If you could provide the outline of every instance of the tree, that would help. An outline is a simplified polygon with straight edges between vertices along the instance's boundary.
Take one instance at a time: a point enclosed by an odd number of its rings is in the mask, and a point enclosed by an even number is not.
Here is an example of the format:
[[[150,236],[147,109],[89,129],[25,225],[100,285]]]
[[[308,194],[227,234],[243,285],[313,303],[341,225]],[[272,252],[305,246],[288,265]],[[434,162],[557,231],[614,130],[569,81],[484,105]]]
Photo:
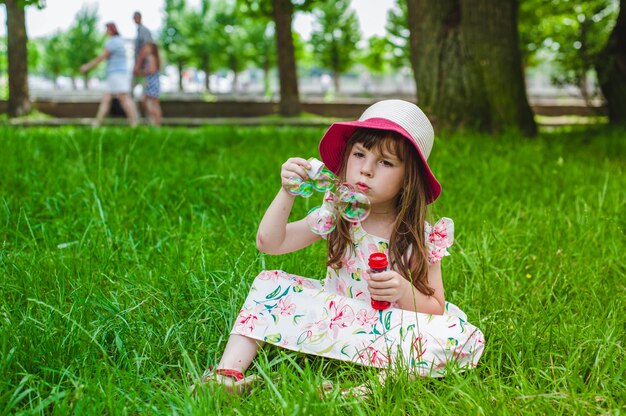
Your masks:
[[[42,60],[42,70],[51,77],[55,88],[58,87],[57,81],[59,76],[68,69],[67,56],[67,52],[68,48],[67,43],[67,36],[62,32],[58,31],[44,41],[44,44]]]
[[[387,18],[386,33],[387,31],[387,40],[391,48],[391,65],[396,68],[410,67],[410,49],[409,44],[410,32],[408,27],[407,6],[406,1],[400,0],[396,2],[396,7],[389,10]]]
[[[21,116],[29,113],[31,109],[28,84],[28,51],[27,44],[28,40],[26,32],[25,13],[25,6],[30,5],[35,5],[39,7],[43,7],[39,0],[0,0],[0,3],[4,3],[6,7],[7,23],[7,45],[9,85],[8,115],[11,117]]]
[[[617,124],[626,125],[626,0],[620,0],[620,9],[616,23],[606,44],[596,61],[595,65],[601,89],[606,99],[607,103],[610,123]]]
[[[340,76],[354,64],[357,45],[361,39],[361,35],[356,13],[349,8],[350,4],[349,0],[337,0],[333,2],[320,4],[312,13],[316,21],[311,36],[311,42],[314,50],[314,54],[322,65],[333,72],[335,91],[340,91]]]
[[[164,10],[166,15],[160,38],[167,60],[177,66],[179,77],[178,85],[180,91],[183,91],[183,71],[185,66],[191,59],[187,44],[188,40],[184,35],[185,19],[187,15],[186,10],[186,4],[185,0],[166,0]]]
[[[255,65],[263,71],[263,83],[265,96],[270,98],[271,94],[270,81],[269,76],[271,68],[275,66],[276,59],[275,24],[266,18],[260,17],[258,18],[247,18],[245,24],[247,35],[244,51],[247,60]]]
[[[224,64],[233,74],[232,91],[238,90],[238,75],[244,67],[246,60],[245,52],[246,46],[246,32],[248,28],[245,17],[239,16],[238,12],[233,6],[219,11],[215,17],[216,22],[222,28],[217,37],[218,43]]]
[[[81,74],[79,70],[80,66],[92,59],[95,55],[99,54],[103,46],[103,35],[97,30],[98,20],[99,20],[97,6],[91,8],[88,6],[83,6],[76,14],[74,23],[69,29],[67,33],[67,46],[65,59],[67,64],[67,68],[72,80],[73,87],[76,89],[75,77]],[[83,74],[85,89],[88,89],[89,71]]]
[[[211,0],[202,0],[201,7],[197,10],[192,10],[187,13],[185,20],[186,24],[180,28],[182,32],[182,37],[187,39],[187,46],[191,59],[195,60],[201,69],[205,74],[205,90],[210,93],[210,76],[217,64],[217,57],[220,50],[221,44],[220,40],[223,35],[223,28],[217,22],[216,16],[226,5],[222,2],[218,2],[215,7],[211,7]]]
[[[272,18],[275,24],[277,60],[278,64],[280,88],[280,98],[279,111],[282,116],[296,116],[300,114],[301,110],[298,87],[293,33],[292,32],[292,21],[294,10],[310,10],[313,4],[322,0],[238,0],[240,4],[240,10],[244,13],[253,16],[266,16]]]
[[[486,131],[497,131],[514,127],[526,135],[536,135],[537,128],[527,99],[517,29],[517,0],[474,0],[469,8],[462,0],[407,0],[410,35],[411,61],[416,82],[418,102],[427,114],[433,117],[438,128],[453,129],[468,127]]]
[[[301,110],[298,87],[294,48],[292,29],[292,20],[294,8],[290,0],[272,0],[272,14],[276,30],[276,48],[278,55],[278,62],[280,85],[280,92],[281,96],[279,108],[280,114],[284,116],[296,116],[300,114]]]
[[[617,5],[614,0],[525,0],[520,7],[520,38],[522,51],[526,65],[534,65],[543,61],[548,61],[553,71],[551,75],[552,81],[555,85],[576,85],[585,101],[589,106],[594,95],[589,78],[593,70],[593,64],[607,41],[616,16]]]

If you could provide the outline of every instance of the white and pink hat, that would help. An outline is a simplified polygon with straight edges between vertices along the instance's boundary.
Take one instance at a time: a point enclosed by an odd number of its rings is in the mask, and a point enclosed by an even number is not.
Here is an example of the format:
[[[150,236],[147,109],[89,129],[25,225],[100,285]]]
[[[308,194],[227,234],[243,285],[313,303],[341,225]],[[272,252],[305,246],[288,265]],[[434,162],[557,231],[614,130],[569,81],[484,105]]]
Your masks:
[[[337,174],[340,168],[346,144],[348,140],[357,128],[368,128],[392,131],[400,134],[411,142],[417,151],[423,164],[427,179],[427,203],[434,202],[441,192],[441,186],[428,166],[427,159],[432,149],[434,138],[434,131],[430,122],[422,110],[414,104],[406,101],[394,99],[380,101],[368,107],[358,120],[354,121],[333,123],[324,135],[320,142],[319,149],[322,160],[331,171]]]

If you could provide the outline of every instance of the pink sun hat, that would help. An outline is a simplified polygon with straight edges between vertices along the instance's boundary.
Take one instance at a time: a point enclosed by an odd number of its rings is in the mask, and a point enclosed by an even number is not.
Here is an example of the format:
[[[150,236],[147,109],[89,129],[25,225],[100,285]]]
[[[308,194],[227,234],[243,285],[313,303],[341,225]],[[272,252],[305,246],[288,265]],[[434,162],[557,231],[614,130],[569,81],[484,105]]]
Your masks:
[[[357,128],[366,128],[386,130],[398,133],[410,141],[417,151],[423,164],[427,180],[427,203],[429,204],[436,200],[441,192],[441,186],[435,177],[427,163],[434,141],[434,130],[429,120],[422,110],[414,104],[403,100],[392,99],[380,101],[367,108],[358,120],[354,121],[333,123],[326,132],[320,142],[319,149],[322,160],[331,171],[338,175],[347,142]]]

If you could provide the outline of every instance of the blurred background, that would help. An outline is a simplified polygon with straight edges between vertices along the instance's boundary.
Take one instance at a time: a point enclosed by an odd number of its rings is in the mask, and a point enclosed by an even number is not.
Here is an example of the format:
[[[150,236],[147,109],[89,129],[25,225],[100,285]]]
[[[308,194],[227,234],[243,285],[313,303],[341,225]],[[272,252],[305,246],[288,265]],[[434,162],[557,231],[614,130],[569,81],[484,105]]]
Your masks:
[[[104,23],[112,21],[117,24],[131,60],[137,28],[131,18],[134,11],[142,12],[143,22],[159,45],[163,62],[160,78],[163,100],[228,100],[279,101],[287,94],[297,101],[352,102],[389,96],[421,100],[425,93],[420,94],[416,85],[423,80],[426,90],[436,89],[437,81],[419,71],[432,56],[416,56],[432,46],[442,49],[441,59],[437,62],[439,83],[457,76],[444,67],[458,65],[442,55],[463,57],[467,53],[497,74],[510,71],[511,65],[521,64],[525,92],[531,105],[577,106],[598,111],[581,110],[580,115],[605,115],[606,98],[599,82],[597,64],[606,50],[620,10],[620,0],[533,0],[490,2],[395,0],[197,0],[73,1],[1,0],[8,8],[13,3],[23,10],[27,41],[27,87],[30,100],[98,100],[104,87],[104,66],[85,75],[79,72],[79,66],[98,54],[104,43]],[[7,26],[0,29],[0,101],[9,99]],[[508,28],[513,28],[515,40],[507,46],[500,42],[499,30],[509,38]],[[488,53],[478,57],[471,39],[476,39]],[[286,23],[291,29],[290,38],[275,36]],[[480,17],[490,9],[502,9],[498,17]],[[461,71],[470,75],[475,70],[462,59]],[[0,7],[0,19],[5,21],[7,8]],[[483,69],[483,84],[493,76]],[[511,64],[501,64],[502,56],[510,56]],[[456,95],[471,95],[471,88],[464,92],[458,89]],[[456,19],[449,34],[443,29]],[[289,110],[281,107],[281,115],[292,115]],[[138,85],[133,93],[140,96],[142,86]],[[482,30],[481,39],[471,33]],[[414,34],[413,51],[411,45],[412,25]],[[486,28],[474,27],[482,21]],[[438,19],[439,26],[428,26]],[[437,106],[424,101],[426,107]]]

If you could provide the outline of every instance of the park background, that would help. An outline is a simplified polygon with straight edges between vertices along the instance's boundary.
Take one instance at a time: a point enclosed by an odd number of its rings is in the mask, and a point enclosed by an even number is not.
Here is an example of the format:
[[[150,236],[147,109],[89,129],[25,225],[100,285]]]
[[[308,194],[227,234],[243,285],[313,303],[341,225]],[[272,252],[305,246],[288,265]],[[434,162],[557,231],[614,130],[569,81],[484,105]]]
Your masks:
[[[77,77],[74,91],[70,64],[58,75],[59,89],[50,88],[55,72],[44,68],[52,39],[27,39],[25,27],[8,18],[7,41],[18,48],[0,55],[6,112],[0,119],[0,414],[366,414],[620,414],[626,411],[625,293],[625,119],[625,1],[485,1],[448,0],[395,2],[385,33],[364,43],[357,40],[347,1],[270,1],[206,2],[206,10],[174,0],[166,2],[160,26],[151,28],[172,68],[183,57],[186,70],[200,70],[201,45],[191,35],[215,29],[199,39],[223,42],[212,53],[211,73],[234,79],[227,46],[253,58],[269,58],[270,83],[242,92],[243,80],[264,66],[247,60],[235,90],[178,90],[176,69],[172,90],[163,97],[164,110],[169,101],[188,113],[199,102],[207,110],[237,102],[240,112],[261,103],[271,108],[259,116],[201,117],[158,129],[113,124],[93,130],[77,120],[43,112],[43,103],[74,101],[87,108],[98,100],[98,71],[91,73],[87,92]],[[279,186],[278,167],[288,156],[316,156],[319,139],[332,119],[356,117],[366,105],[388,95],[416,101],[435,122],[437,136],[430,162],[443,186],[443,194],[431,208],[431,220],[445,215],[455,220],[456,241],[443,265],[447,299],[462,307],[486,336],[486,349],[477,370],[451,373],[442,380],[412,379],[399,372],[384,386],[377,385],[375,370],[266,347],[250,370],[265,381],[251,396],[231,397],[214,388],[194,398],[187,390],[207,367],[218,360],[235,317],[254,277],[261,269],[281,269],[308,276],[323,276],[325,247],[321,243],[287,256],[262,255],[255,249],[256,226]],[[103,22],[92,18],[93,24],[58,32],[58,52],[51,58],[73,59],[90,32],[101,43]],[[531,81],[536,75],[561,108],[574,99],[574,115],[554,121],[538,113]],[[320,26],[320,42],[306,42],[291,32],[291,18],[298,13],[309,13]],[[343,387],[375,381],[368,399],[344,398],[337,387],[322,400],[318,396],[324,379]],[[324,73],[341,82],[330,94],[315,90]],[[292,218],[304,215],[321,200],[297,199]],[[23,0],[2,0],[12,12],[45,5]],[[336,77],[335,57],[353,57]],[[310,102],[327,105],[321,116],[306,107]],[[259,23],[263,37],[250,39],[248,31]],[[365,70],[372,75],[368,91],[359,80]],[[328,45],[345,46],[337,56]],[[398,92],[397,75],[406,76]]]

